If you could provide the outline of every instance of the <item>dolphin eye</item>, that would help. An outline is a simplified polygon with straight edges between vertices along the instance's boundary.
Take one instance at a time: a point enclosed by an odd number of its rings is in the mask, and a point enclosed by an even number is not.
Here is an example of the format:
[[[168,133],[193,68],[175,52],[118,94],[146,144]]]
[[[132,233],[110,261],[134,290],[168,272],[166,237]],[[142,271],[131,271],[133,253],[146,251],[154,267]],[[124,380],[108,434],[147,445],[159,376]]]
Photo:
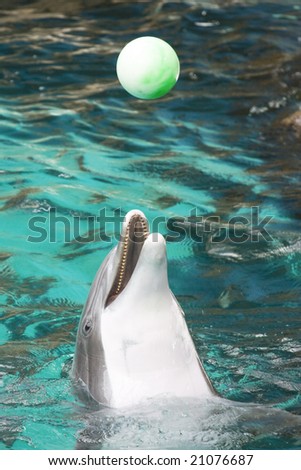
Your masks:
[[[93,325],[91,320],[87,320],[84,324],[83,327],[83,331],[84,335],[88,335],[91,332],[92,328]]]

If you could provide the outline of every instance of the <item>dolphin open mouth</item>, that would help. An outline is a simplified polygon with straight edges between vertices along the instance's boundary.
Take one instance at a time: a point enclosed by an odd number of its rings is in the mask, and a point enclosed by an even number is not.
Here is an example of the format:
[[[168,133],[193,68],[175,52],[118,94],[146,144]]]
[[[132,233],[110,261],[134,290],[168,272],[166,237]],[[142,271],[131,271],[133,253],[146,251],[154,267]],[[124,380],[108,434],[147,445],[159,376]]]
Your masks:
[[[149,234],[148,222],[143,213],[139,211],[131,211],[134,213],[129,213],[126,217],[123,226],[120,240],[117,252],[117,256],[119,256],[119,263],[115,277],[105,303],[105,307],[109,306],[124,289],[128,283],[133,273],[139,258],[144,242]]]

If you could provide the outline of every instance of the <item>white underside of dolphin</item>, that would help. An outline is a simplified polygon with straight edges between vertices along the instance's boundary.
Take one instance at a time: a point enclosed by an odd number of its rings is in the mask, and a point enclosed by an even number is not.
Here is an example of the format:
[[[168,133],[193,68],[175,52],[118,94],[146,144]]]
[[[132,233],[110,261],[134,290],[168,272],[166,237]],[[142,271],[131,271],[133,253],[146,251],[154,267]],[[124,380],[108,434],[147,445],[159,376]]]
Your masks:
[[[145,216],[141,211],[133,210],[126,215],[119,244],[111,251],[102,264],[96,276],[83,311],[78,331],[76,349],[72,370],[72,375],[84,384],[88,392],[97,402],[110,407],[129,407],[155,397],[184,397],[207,398],[212,397],[215,393],[199,359],[194,345],[186,324],[183,311],[171,291],[168,283],[165,239],[159,234],[149,234]]]

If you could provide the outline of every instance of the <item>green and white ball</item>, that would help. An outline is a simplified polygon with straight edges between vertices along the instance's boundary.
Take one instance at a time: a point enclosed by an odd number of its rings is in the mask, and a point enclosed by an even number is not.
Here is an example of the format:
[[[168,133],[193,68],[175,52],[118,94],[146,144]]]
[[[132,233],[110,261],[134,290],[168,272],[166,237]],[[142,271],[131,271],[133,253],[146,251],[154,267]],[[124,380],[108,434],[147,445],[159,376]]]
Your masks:
[[[137,98],[148,100],[160,98],[169,92],[178,80],[180,69],[179,59],[173,48],[165,41],[155,37],[148,36],[138,38],[128,43],[121,51],[117,60],[116,70],[118,78],[121,84],[126,91]]]

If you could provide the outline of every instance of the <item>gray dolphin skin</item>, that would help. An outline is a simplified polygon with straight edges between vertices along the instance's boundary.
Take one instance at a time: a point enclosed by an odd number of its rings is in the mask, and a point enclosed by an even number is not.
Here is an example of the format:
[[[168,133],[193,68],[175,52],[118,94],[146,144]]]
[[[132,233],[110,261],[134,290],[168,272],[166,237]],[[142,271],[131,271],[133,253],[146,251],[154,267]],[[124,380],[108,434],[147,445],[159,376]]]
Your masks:
[[[115,408],[130,407],[157,397],[181,397],[210,398],[216,394],[202,366],[186,324],[183,311],[169,288],[167,273],[166,245],[163,236],[157,233],[150,235],[146,218],[140,210],[132,210],[126,215],[123,223],[120,242],[107,256],[97,272],[82,314],[78,329],[75,354],[72,369],[72,377],[82,384],[90,396],[99,404]]]

